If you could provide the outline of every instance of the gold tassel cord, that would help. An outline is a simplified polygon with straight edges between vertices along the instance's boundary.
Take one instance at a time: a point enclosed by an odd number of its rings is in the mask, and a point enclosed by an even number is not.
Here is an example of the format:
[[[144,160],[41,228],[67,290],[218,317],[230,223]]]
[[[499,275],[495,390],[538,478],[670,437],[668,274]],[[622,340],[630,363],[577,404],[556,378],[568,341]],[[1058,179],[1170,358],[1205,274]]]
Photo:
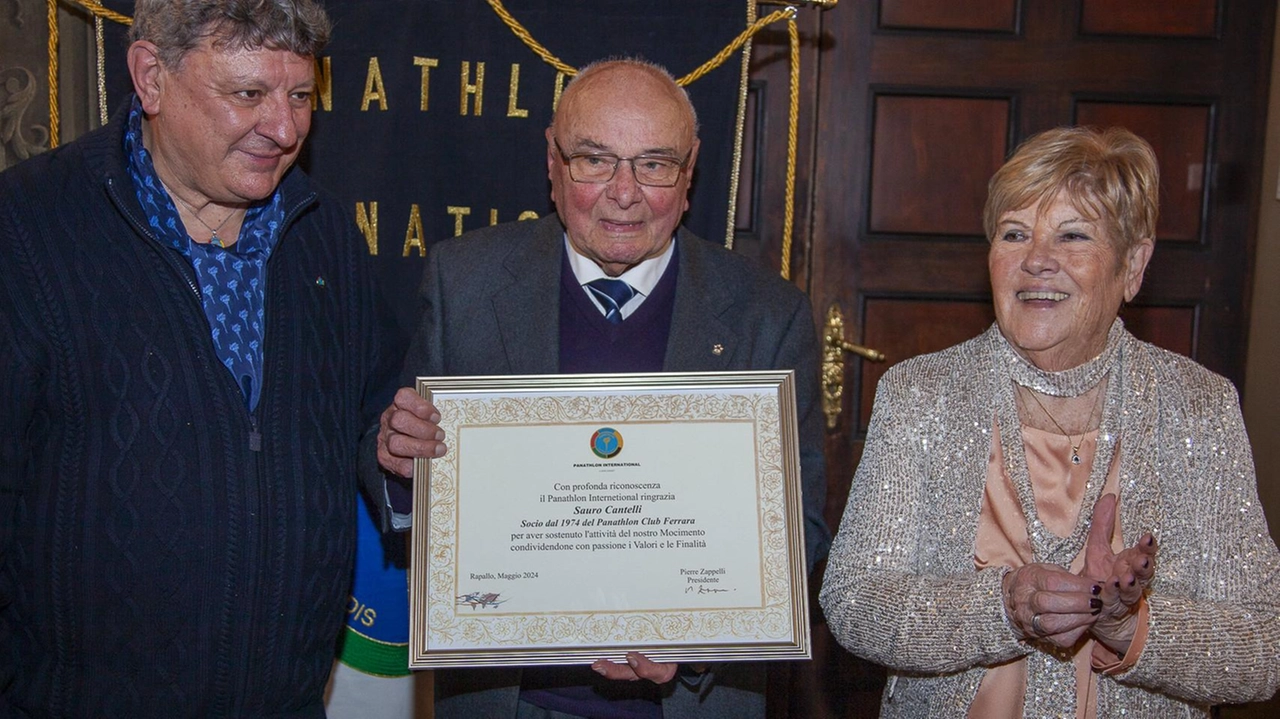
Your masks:
[[[677,80],[678,85],[685,86],[699,79],[722,64],[748,40],[765,27],[779,20],[788,19],[793,23],[796,12],[795,7],[786,7],[758,20],[742,32],[727,46],[701,66],[683,77]]]
[[[47,0],[47,14],[49,35],[48,42],[48,49],[49,121],[49,143],[51,149],[59,145],[59,112],[57,99],[58,91],[58,65],[57,58],[59,41],[57,16],[58,6],[58,0]]]
[[[715,56],[687,75],[677,80],[677,84],[684,86],[692,83],[723,63],[748,40],[766,26],[784,18],[795,18],[796,9],[789,6],[773,13],[753,23]],[[492,9],[516,36],[523,41],[530,50],[559,71],[571,76],[577,75],[577,69],[563,62],[533,37],[525,27],[507,11],[500,0],[486,0]]]
[[[102,18],[116,22],[127,26],[132,25],[132,18],[104,7],[101,3],[96,0],[63,0],[79,6],[87,10],[98,18]]]
[[[101,125],[106,125],[109,120],[105,84],[105,59],[104,36],[104,18],[95,15],[94,22],[96,59],[95,60],[97,80],[99,119]]]
[[[788,138],[787,149],[786,184],[784,202],[784,218],[780,265],[782,278],[791,280],[790,270],[793,232],[795,184],[796,174],[800,71],[799,42],[798,27],[793,15],[789,20],[788,25],[790,52],[790,80]]]
[[[569,76],[577,75],[577,69],[568,65],[555,56],[536,40],[532,36],[526,28],[521,24],[505,9],[500,0],[487,0],[489,5],[518,38],[522,40],[533,52],[559,71]]]
[[[97,52],[98,84],[101,103],[105,101],[102,38],[100,20],[104,18],[125,25],[132,25],[132,18],[106,8],[95,0],[47,0],[49,34],[48,54],[49,114],[50,118],[49,145],[51,149],[59,146],[59,133],[60,119],[58,97],[58,70],[59,28],[57,15],[59,3],[64,2],[78,6],[88,11],[94,16],[97,39]]]
[[[733,135],[733,146],[726,211],[724,248],[733,250],[736,231],[737,208],[743,152],[744,132],[749,85],[752,49],[752,41],[748,40],[743,46],[740,63],[739,78]],[[746,19],[749,25],[758,19],[758,9],[756,0],[745,0]]]

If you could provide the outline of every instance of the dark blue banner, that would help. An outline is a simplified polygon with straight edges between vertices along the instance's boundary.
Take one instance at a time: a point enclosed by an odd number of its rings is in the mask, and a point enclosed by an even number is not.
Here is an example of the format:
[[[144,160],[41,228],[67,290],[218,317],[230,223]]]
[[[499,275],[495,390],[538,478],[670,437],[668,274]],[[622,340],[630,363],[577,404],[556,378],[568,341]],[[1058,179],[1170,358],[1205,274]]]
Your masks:
[[[351,203],[375,253],[388,290],[397,296],[414,286],[425,247],[434,241],[488,225],[551,213],[543,134],[565,76],[526,47],[485,0],[382,0],[371,2],[329,2],[335,25],[332,43],[320,63],[322,88],[304,165],[313,177]],[[640,56],[666,66],[678,77],[691,72],[732,41],[746,25],[745,1],[693,2],[686,0],[509,0],[505,9],[554,55],[573,68],[608,56]],[[687,224],[700,235],[717,241],[724,237],[740,70],[739,55],[688,87],[701,120],[703,138]],[[398,302],[401,324],[408,324],[409,302]]]

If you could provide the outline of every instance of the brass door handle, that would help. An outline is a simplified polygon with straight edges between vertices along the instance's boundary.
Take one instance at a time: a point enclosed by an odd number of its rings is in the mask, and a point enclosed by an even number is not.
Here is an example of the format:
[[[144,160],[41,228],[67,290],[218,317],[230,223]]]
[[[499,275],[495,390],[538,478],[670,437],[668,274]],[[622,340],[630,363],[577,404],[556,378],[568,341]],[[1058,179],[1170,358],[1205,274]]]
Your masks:
[[[886,360],[883,353],[845,340],[843,316],[838,303],[833,303],[829,308],[823,334],[823,359],[821,368],[823,409],[828,429],[835,429],[838,423],[842,405],[844,370],[844,352],[851,352],[871,361],[880,362]]]

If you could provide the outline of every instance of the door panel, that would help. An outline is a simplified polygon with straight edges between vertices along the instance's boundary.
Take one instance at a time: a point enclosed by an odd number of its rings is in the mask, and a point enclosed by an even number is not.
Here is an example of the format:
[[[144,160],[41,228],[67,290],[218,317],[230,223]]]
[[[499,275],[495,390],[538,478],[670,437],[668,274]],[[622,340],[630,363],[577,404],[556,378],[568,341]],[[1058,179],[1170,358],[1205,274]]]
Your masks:
[[[1009,100],[878,93],[873,98],[875,119],[872,136],[869,231],[874,234],[982,235],[981,216],[987,178],[1003,163],[1010,110]],[[963,145],[958,145],[957,138],[965,138]]]
[[[856,431],[864,435],[869,423],[876,384],[889,366],[901,359],[944,349],[982,333],[995,320],[991,303],[985,299],[962,300],[894,298],[872,298],[867,299],[863,307],[863,324],[866,336],[873,347],[886,355],[886,362],[863,363],[858,385],[860,390],[859,413]]]
[[[1212,37],[1215,31],[1217,15],[1217,0],[1179,0],[1172,2],[1165,0],[1084,0],[1081,27],[1085,33],[1159,36]]]
[[[1133,103],[1094,101],[1080,101],[1076,107],[1076,124],[1100,127],[1123,126],[1148,140],[1156,151],[1160,170],[1160,214],[1157,231],[1158,239],[1163,242],[1178,241],[1201,242],[1202,214],[1207,202],[1205,176],[1206,169],[1209,165],[1206,142],[1211,135],[1212,106],[1207,104]]]
[[[881,4],[881,26],[890,28],[1013,31],[1015,27],[1017,6],[1016,0],[976,0],[968,2],[956,2],[952,0],[884,0]]]
[[[1121,316],[1136,335],[1194,359],[1240,384],[1243,375],[1256,201],[1261,189],[1261,158],[1275,0],[967,0],[881,0],[839,3],[833,10],[801,12],[804,60],[796,239],[791,258],[794,279],[811,294],[819,327],[833,303],[845,313],[845,339],[886,353],[885,363],[862,362],[850,355],[843,372],[843,415],[827,438],[829,523],[838,526],[869,418],[876,382],[890,364],[973,337],[993,321],[981,213],[988,179],[1017,144],[1038,131],[1065,124],[1124,125],[1151,141],[1163,178],[1158,241],[1143,290]],[[814,662],[779,666],[771,677],[770,716],[817,718],[874,716],[882,672],[840,649],[815,610]],[[757,100],[757,225],[743,248],[775,267],[781,243],[767,228],[780,227],[786,111],[785,34],[779,32],[757,39],[752,74]]]

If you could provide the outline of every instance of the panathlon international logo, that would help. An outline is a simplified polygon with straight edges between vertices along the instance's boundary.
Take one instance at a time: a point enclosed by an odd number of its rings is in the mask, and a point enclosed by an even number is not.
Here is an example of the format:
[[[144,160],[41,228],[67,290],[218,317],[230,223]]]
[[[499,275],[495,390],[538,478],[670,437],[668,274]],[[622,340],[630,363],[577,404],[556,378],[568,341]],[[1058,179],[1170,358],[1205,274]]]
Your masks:
[[[603,459],[609,459],[618,455],[623,447],[623,440],[621,434],[613,428],[603,427],[594,432],[590,441],[591,448],[594,454]]]

